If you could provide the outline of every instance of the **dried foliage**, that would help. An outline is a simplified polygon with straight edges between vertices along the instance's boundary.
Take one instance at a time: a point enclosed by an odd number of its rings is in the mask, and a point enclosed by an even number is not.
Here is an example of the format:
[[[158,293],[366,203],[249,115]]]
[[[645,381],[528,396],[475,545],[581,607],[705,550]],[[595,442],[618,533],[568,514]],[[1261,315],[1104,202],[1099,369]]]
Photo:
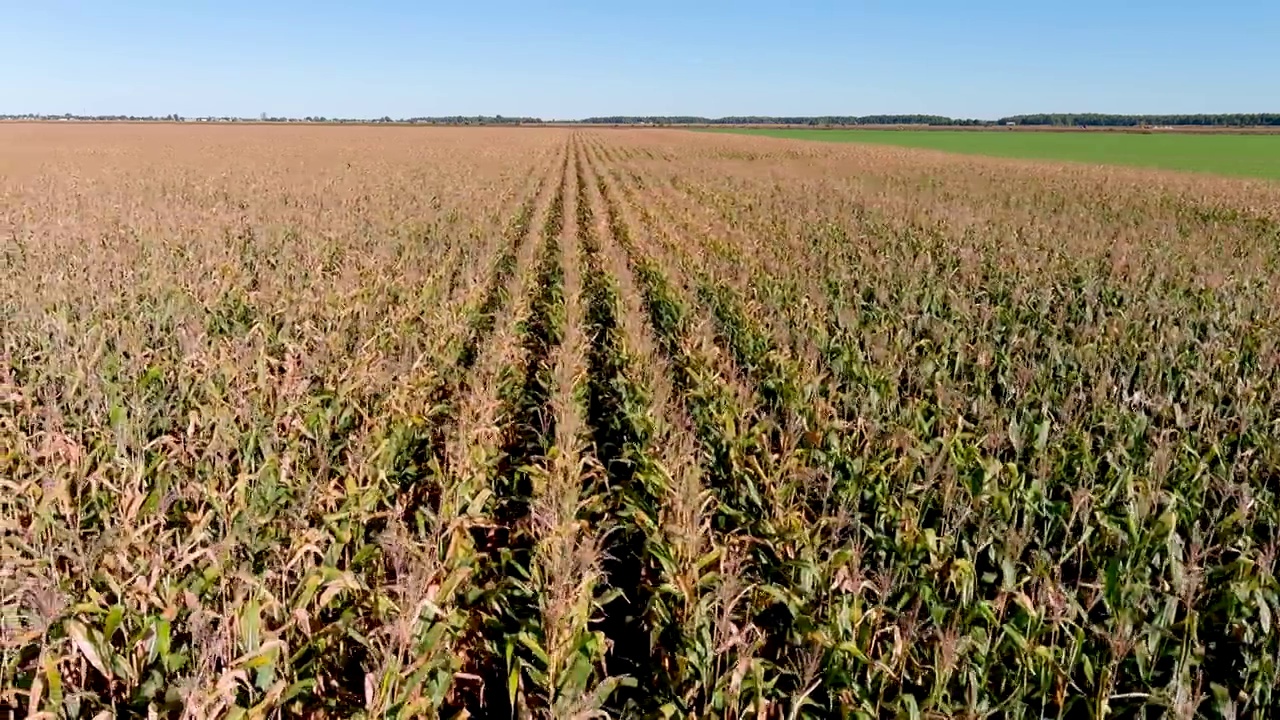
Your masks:
[[[1280,190],[1266,184],[1125,170],[1008,162],[901,150],[656,131],[72,126],[12,126],[0,134],[0,483],[3,703],[27,717],[1109,717],[1270,717],[1280,706],[1280,406]]]

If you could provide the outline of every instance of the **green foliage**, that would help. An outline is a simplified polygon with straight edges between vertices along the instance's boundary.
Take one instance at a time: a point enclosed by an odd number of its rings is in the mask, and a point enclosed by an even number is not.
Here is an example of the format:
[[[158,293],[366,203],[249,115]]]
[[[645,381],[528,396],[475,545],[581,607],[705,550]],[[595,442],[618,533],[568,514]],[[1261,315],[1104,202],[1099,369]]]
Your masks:
[[[996,235],[956,235],[857,209],[854,222],[839,228],[807,228],[786,264],[752,254],[745,238],[763,231],[773,217],[737,189],[689,191],[689,202],[717,209],[738,244],[709,236],[689,256],[725,259],[701,285],[700,296],[716,318],[722,341],[773,408],[785,408],[773,379],[793,377],[761,327],[773,324],[786,335],[808,335],[831,375],[825,390],[844,431],[825,437],[820,464],[828,493],[821,508],[796,506],[805,534],[779,533],[781,515],[752,531],[759,542],[791,547],[808,565],[783,571],[776,592],[801,589],[787,605],[804,635],[793,639],[796,659],[814,653],[812,665],[771,665],[772,687],[810,688],[799,714],[1095,716],[1162,710],[1179,716],[1262,713],[1274,706],[1277,542],[1273,384],[1278,380],[1270,336],[1276,316],[1263,299],[1271,280],[1248,269],[1230,289],[1199,286],[1205,268],[1148,264],[1124,273],[1080,246],[1029,262],[1030,249],[1002,246]],[[1270,224],[1245,216],[1230,218],[1251,248],[1269,255]],[[743,295],[714,279],[743,273],[765,304],[753,322]],[[796,309],[793,287],[826,287],[817,317]],[[816,286],[804,273],[826,273]],[[1179,206],[1178,216],[1202,215]]]
[[[881,144],[997,157],[1069,161],[1084,163],[1118,165],[1280,180],[1280,134],[1234,134],[1154,132],[1150,134],[1124,133],[1003,131],[999,130],[964,131],[755,129],[749,128],[720,131],[792,139]]]

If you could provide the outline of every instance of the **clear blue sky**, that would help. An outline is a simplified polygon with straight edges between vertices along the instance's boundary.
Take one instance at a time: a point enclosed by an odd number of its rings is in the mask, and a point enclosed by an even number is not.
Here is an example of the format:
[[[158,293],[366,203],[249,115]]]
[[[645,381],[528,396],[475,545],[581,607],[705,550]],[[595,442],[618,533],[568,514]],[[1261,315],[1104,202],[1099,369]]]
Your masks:
[[[1280,1],[1131,0],[1021,1],[888,0],[801,2],[662,0],[559,2],[384,0],[337,2],[326,0],[8,0],[0,17],[0,113],[45,112],[206,115],[377,116],[497,114],[568,118],[609,114],[785,115],[919,113],[988,118],[1023,112],[1081,111],[1147,113],[1280,111]]]

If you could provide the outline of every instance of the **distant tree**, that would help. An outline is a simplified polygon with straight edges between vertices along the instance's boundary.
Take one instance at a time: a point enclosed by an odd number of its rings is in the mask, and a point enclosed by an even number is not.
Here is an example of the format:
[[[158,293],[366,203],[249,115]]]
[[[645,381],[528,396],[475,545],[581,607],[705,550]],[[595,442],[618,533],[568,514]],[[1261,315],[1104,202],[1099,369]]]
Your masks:
[[[1162,126],[1198,126],[1219,127],[1280,126],[1280,113],[1205,114],[1161,115],[1127,115],[1084,113],[1056,113],[1011,116],[1000,120],[1000,124],[1013,123],[1020,125],[1065,127],[1070,126],[1103,127],[1131,127],[1143,125]]]

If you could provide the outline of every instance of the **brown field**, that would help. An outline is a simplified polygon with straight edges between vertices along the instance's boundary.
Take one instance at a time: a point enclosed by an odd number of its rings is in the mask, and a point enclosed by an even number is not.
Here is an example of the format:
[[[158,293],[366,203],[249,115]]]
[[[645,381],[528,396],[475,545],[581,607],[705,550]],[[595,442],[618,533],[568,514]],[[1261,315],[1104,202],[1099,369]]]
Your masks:
[[[0,702],[26,717],[633,717],[702,718],[1269,717],[1280,709],[1280,186],[1129,169],[1003,161],[893,148],[649,130],[7,124],[0,127]]]

